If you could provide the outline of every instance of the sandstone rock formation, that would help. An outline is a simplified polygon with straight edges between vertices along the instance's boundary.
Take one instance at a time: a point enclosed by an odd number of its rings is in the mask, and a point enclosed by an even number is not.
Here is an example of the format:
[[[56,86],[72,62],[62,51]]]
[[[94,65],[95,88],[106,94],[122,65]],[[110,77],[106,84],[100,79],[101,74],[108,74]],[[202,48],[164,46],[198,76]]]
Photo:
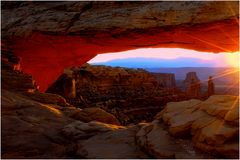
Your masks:
[[[238,138],[239,126],[238,128],[239,120],[239,97],[235,96],[214,95],[205,101],[195,100],[186,101],[180,102],[172,102],[168,104],[164,110],[159,113],[156,117],[156,119],[161,119],[165,124],[169,125],[169,133],[175,137],[183,137],[192,134],[194,146],[206,152],[214,154],[221,155],[226,157],[237,158],[239,153],[239,149],[238,146],[239,142]]]
[[[140,127],[136,126],[128,128],[111,125],[102,124],[101,128],[99,124],[95,125],[94,126],[95,122],[92,122],[88,124],[79,124],[75,127],[79,128],[77,133],[76,131],[73,132],[76,137],[76,132],[78,136],[74,139],[78,141],[78,149],[76,153],[76,155],[81,156],[79,157],[92,158],[90,159],[96,158],[100,159],[101,158],[105,158],[112,159],[119,158],[123,159],[127,158],[148,158],[150,157],[143,152],[142,152],[135,142],[135,137],[136,133],[139,128]],[[99,130],[103,133],[99,134],[96,134],[90,138],[86,140],[82,139],[82,135],[85,133],[81,130],[83,130],[81,126],[84,126],[86,132],[87,129],[96,132],[96,130]],[[64,128],[68,132],[69,129]],[[88,130],[87,134],[89,137],[89,132]]]
[[[1,79],[2,83],[1,87],[4,89],[6,89],[14,91],[27,91],[32,92],[36,90],[35,83],[31,75],[23,73],[24,72],[20,71],[20,58],[15,55],[12,48],[10,44],[9,45],[10,42],[3,41],[2,43],[1,41]]]
[[[34,2],[6,2],[1,2],[2,12],[2,35],[1,46],[4,51],[1,55],[2,66],[1,117],[1,157],[13,159],[20,158],[49,158],[134,158],[187,157],[191,155],[201,159],[203,155],[197,156],[192,154],[195,148],[186,151],[184,147],[189,145],[177,145],[172,136],[179,135],[184,136],[189,134],[193,136],[193,144],[201,150],[230,158],[239,158],[238,138],[239,110],[239,101],[237,97],[229,96],[212,96],[206,101],[191,100],[187,102],[175,103],[165,108],[157,117],[170,126],[168,134],[158,120],[149,124],[126,127],[93,121],[85,123],[77,116],[82,110],[67,103],[63,97],[53,94],[38,93],[38,83],[41,90],[45,90],[62,72],[64,68],[75,65],[81,65],[99,53],[118,51],[146,47],[179,47],[214,52],[239,50],[238,45],[238,2],[150,2]],[[172,108],[182,108],[180,113]],[[171,118],[166,115],[174,113]],[[135,99],[142,103],[144,100]],[[166,144],[166,148],[161,146]],[[180,153],[175,153],[179,149]]]
[[[96,107],[92,108],[86,108],[81,110],[81,111],[74,113],[71,117],[75,119],[78,119],[84,122],[89,122],[94,120],[105,123],[109,124],[120,125],[119,121],[111,114],[99,108],[95,108]]]
[[[80,114],[79,109],[72,107],[66,107],[60,106],[56,104],[50,103],[50,99],[45,97],[45,101],[41,102],[41,100],[37,99],[38,101],[31,100],[29,97],[20,93],[9,92],[9,91],[2,89],[1,106],[2,106],[1,113],[1,121],[2,133],[1,131],[2,145],[1,156],[4,158],[70,158],[76,155],[72,152],[76,151],[76,148],[74,148],[74,141],[71,141],[69,138],[62,135],[61,131],[63,127],[68,125],[73,122],[77,123],[75,119],[69,116],[72,115]],[[121,128],[116,126],[105,124],[103,124],[96,122],[92,122],[88,124],[93,127],[95,123],[94,133],[87,129],[83,129],[86,131],[85,136],[94,135],[102,131],[101,126],[104,130],[104,126],[109,126],[110,130]],[[94,114],[90,114],[92,120],[102,120],[98,118],[94,118]],[[76,119],[84,121],[86,119],[79,116]],[[88,113],[84,112],[86,118]],[[47,98],[49,102],[45,103]],[[73,134],[75,135],[79,132],[75,132]],[[101,128],[97,131],[96,128]],[[82,157],[76,156],[80,159]],[[105,117],[106,120],[109,117]],[[110,118],[114,119],[113,116]],[[109,123],[112,122],[108,120]]]
[[[118,129],[122,129],[125,128],[125,127],[113,125],[103,123],[94,121],[88,122],[90,123],[86,123],[79,121],[75,121],[67,125],[62,129],[62,133],[67,136],[68,136],[68,138],[75,140],[81,139],[85,139],[95,135],[99,132],[104,132],[113,131]]]
[[[186,75],[186,77],[184,81],[183,82],[185,87],[186,93],[189,98],[198,98],[200,97],[201,87],[199,78],[197,76],[196,72],[188,72]]]
[[[211,96],[207,101],[193,100],[178,102],[171,102],[156,116],[156,120],[150,123],[145,123],[126,127],[112,124],[105,124],[116,120],[110,115],[96,108],[84,109],[80,109],[70,105],[60,96],[53,94],[49,94],[34,92],[27,92],[28,90],[17,91],[10,88],[2,89],[1,100],[1,121],[2,133],[1,131],[2,145],[1,156],[4,158],[9,158],[13,159],[18,158],[114,158],[211,158],[221,156],[228,158],[237,158],[239,151],[238,147],[239,103],[239,98],[232,96]],[[192,135],[192,141],[188,139],[178,139],[179,136],[185,136]],[[107,115],[105,120],[101,117],[103,114]],[[14,72],[12,69],[7,72]],[[197,148],[205,152],[198,151]],[[162,120],[166,125],[162,124]],[[98,122],[102,121],[107,123]]]
[[[175,75],[170,73],[151,73],[157,80],[160,86],[166,88],[170,88],[172,89],[176,87],[176,84]]]
[[[117,124],[117,120],[110,114],[100,110],[95,111],[95,113],[90,111],[81,113],[81,110],[68,104],[64,98],[58,95],[47,93],[40,93],[34,86],[31,76],[18,70],[16,70],[12,67],[1,67],[2,76],[1,105],[1,136],[2,142],[1,147],[1,157],[14,159],[19,158],[73,158],[76,150],[73,140],[71,141],[61,133],[63,127],[77,120],[75,119],[85,121],[87,117],[91,117],[91,120],[97,120]],[[2,63],[5,66],[3,63],[7,63],[12,62],[8,59]],[[100,115],[105,117],[105,119],[101,119]],[[71,115],[79,115],[76,117]],[[82,114],[83,116],[78,116]]]
[[[4,90],[2,90],[1,109],[1,123],[2,130],[1,134],[2,142],[2,148],[1,153],[2,158],[50,158],[50,157],[54,158],[63,157],[66,155],[65,150],[68,143],[68,140],[61,136],[59,132],[62,126],[68,124],[72,120],[64,116],[59,106],[55,105],[48,105],[37,102],[29,99],[25,97],[20,94],[18,94]]]
[[[210,158],[212,157],[206,154],[200,153],[194,149],[193,145],[192,145],[191,141],[182,139],[177,139],[169,135],[168,131],[166,130],[166,126],[160,122],[160,121],[156,120],[148,124],[142,124],[141,128],[136,135],[136,137],[138,144],[142,147],[151,155],[155,158],[169,158],[186,159],[193,158],[191,159],[198,158]]]
[[[211,75],[208,80],[208,96],[210,96],[214,94],[215,92],[215,88]]]
[[[157,78],[150,73],[142,69],[132,69],[117,67],[102,66],[96,65],[85,64],[81,67],[73,67],[65,70],[63,74],[59,77],[55,83],[48,88],[47,92],[59,94],[65,97],[69,103],[76,106],[95,107],[99,107],[115,115],[122,124],[136,123],[142,120],[151,120],[156,113],[161,110],[161,107],[170,101],[178,101],[184,98],[176,91],[174,75],[162,74]],[[65,83],[69,77],[75,80],[76,92],[76,97],[72,98],[68,96],[72,91],[68,93],[64,91]]]
[[[106,100],[113,98],[124,99],[134,96],[136,97],[140,95],[149,95],[156,89],[157,85],[156,79],[150,74],[146,71],[142,70],[138,70],[123,68],[119,68],[121,67],[116,68],[104,66],[97,66],[86,64],[81,67],[70,69],[73,72],[67,77],[74,77],[76,80],[76,92],[78,96],[81,95],[85,99],[89,100],[92,102],[96,102]],[[64,87],[64,81],[66,81],[66,76],[62,75],[57,82],[48,88],[47,92],[57,93],[61,94],[60,89]]]
[[[231,52],[239,50],[238,41],[239,43],[238,28],[239,6],[238,2],[218,2],[214,1],[194,2],[186,2],[188,1],[176,2],[93,2],[9,2],[5,1],[1,3],[2,9],[2,38],[7,41],[10,41],[15,53],[22,58],[21,65],[24,71],[31,74],[40,86],[40,91],[45,91],[49,85],[59,76],[64,68],[71,66],[80,65],[86,62],[97,54],[104,53],[121,51],[139,48],[154,47],[164,47],[185,48],[211,52]]]

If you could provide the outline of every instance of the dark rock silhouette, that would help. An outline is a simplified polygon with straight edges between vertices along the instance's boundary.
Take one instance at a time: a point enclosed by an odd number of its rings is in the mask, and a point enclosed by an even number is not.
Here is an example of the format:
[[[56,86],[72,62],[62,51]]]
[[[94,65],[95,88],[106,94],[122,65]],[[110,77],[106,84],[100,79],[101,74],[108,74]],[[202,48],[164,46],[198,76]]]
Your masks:
[[[208,80],[208,97],[214,94],[215,92],[215,88],[212,78],[212,76],[210,76]]]
[[[76,83],[74,78],[70,77],[66,77],[66,78],[63,85],[64,91],[64,97],[69,98],[75,98],[76,96],[76,88],[75,83]]]
[[[56,81],[53,85],[50,86],[46,92],[51,93],[57,93],[61,95],[66,98],[75,98],[76,96],[76,85],[75,78],[70,75],[66,73],[63,73]],[[53,89],[56,92],[52,92]]]

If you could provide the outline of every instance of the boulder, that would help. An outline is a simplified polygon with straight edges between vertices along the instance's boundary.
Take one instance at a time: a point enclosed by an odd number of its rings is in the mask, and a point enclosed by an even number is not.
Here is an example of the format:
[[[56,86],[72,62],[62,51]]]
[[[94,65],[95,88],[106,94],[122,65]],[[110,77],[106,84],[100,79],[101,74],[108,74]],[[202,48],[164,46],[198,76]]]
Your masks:
[[[224,95],[214,95],[210,97],[199,106],[201,109],[210,115],[224,119],[228,121],[232,121],[238,119],[239,117],[238,112],[239,114],[239,100],[236,96]]]
[[[93,159],[100,159],[104,158],[111,159],[136,159],[149,158],[149,156],[145,153],[136,145],[135,141],[135,137],[136,133],[139,128],[138,126],[132,126],[134,127],[125,128],[109,131],[104,133],[98,134],[92,137],[87,140],[81,141],[78,142],[78,149],[76,155],[80,156],[81,157]]]
[[[171,102],[167,103],[167,106],[160,112],[155,116],[155,119],[163,119],[165,123],[170,124],[169,120],[172,118],[173,118],[177,115],[181,115],[181,113],[189,109],[192,110],[196,109],[197,107],[198,109],[198,104],[202,103],[201,102],[200,100],[192,99],[192,100],[177,102]]]
[[[66,139],[60,134],[60,129],[65,125],[71,122],[72,120],[64,115],[61,111],[59,106],[55,105],[45,104],[26,98],[25,96],[4,90],[2,90],[1,98],[1,124],[2,130],[1,134],[2,142],[2,150],[1,154],[2,158],[25,158],[60,158],[67,157],[66,147],[70,142]]]
[[[148,152],[148,154],[152,155],[155,158],[159,158],[157,159],[164,158],[176,158],[180,159],[191,158],[209,158],[211,157],[203,153],[196,152],[191,141],[187,140],[180,139],[176,139],[170,135],[166,129],[166,126],[165,126],[157,120],[156,120],[151,123],[143,125],[136,135],[137,143]]]
[[[238,136],[239,129],[230,125],[227,124],[224,120],[216,119],[215,120],[211,122],[207,125],[206,126],[201,128],[196,132],[195,133],[193,140],[197,142],[204,142],[209,145],[218,145],[223,144],[228,140],[230,140]]]
[[[238,153],[239,149],[236,147],[239,142],[238,138],[239,128],[238,124],[239,118],[238,111],[239,113],[239,97],[235,96],[223,95],[214,95],[204,101],[193,100],[171,103],[167,104],[164,110],[159,113],[156,118],[161,120],[170,127],[168,127],[169,133],[175,137],[182,137],[191,134],[194,145],[198,148],[206,152],[212,153],[226,157],[230,158],[234,158],[238,157]]]

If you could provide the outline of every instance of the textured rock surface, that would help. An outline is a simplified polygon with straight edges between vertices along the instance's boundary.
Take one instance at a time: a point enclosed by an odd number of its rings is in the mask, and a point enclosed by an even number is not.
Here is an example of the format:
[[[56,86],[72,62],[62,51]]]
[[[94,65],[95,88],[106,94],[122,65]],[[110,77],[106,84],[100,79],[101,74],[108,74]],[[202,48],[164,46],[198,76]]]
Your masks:
[[[1,158],[12,158],[10,159],[20,158],[26,159],[27,158],[73,158],[77,149],[75,147],[75,142],[70,140],[70,139],[62,134],[62,131],[64,127],[76,121],[73,116],[78,114],[82,110],[68,104],[64,98],[58,95],[47,93],[39,93],[32,84],[31,76],[22,72],[14,70],[11,66],[10,68],[2,67],[2,81],[1,100],[1,126],[2,130],[1,135]],[[100,114],[94,114],[90,112],[84,112],[83,121],[87,117],[91,117],[91,120],[101,120]],[[101,111],[101,116],[108,115],[104,120],[109,122],[113,122],[117,123],[117,120],[111,114]],[[98,128],[104,128],[104,124],[103,124],[97,122],[88,124],[92,126],[98,126]],[[94,133],[101,132],[101,129],[94,132]],[[80,115],[76,119],[81,120]],[[112,125],[105,124],[105,126],[110,126],[109,129]],[[113,128],[120,128],[122,127],[111,127]],[[9,81],[5,81],[7,77]],[[26,77],[30,77],[30,78],[24,79]],[[81,158],[78,155],[77,158]]]
[[[181,2],[80,2],[5,2],[1,3],[2,7],[2,37],[7,40],[12,40],[13,48],[17,55],[22,58],[21,65],[24,71],[32,74],[40,86],[40,90],[45,90],[51,82],[53,82],[63,69],[69,66],[80,65],[86,62],[97,54],[101,53],[114,52],[145,47],[169,47],[186,48],[204,51],[216,52],[227,51],[235,51],[239,50],[238,45],[238,14],[239,7],[238,2],[187,2]],[[43,77],[46,73],[49,77]]]
[[[185,87],[186,93],[187,94],[189,98],[199,98],[200,96],[200,92],[201,86],[200,81],[196,73],[197,72],[188,72],[186,75],[186,77],[184,81],[183,82]]]
[[[93,121],[86,123],[80,121],[90,117],[94,120],[99,120],[98,114],[86,115],[93,112],[79,109],[69,105],[65,101],[62,97],[52,94],[46,94],[35,92],[18,91],[2,89],[1,98],[1,123],[2,131],[1,135],[2,141],[2,148],[1,153],[3,158],[148,158],[152,157],[159,158],[212,158],[212,154],[220,155],[229,158],[238,158],[238,141],[239,101],[238,97],[230,96],[211,96],[207,101],[193,100],[178,102],[172,102],[167,105],[165,109],[156,116],[156,120],[148,124],[141,124],[130,127],[126,127]],[[173,138],[190,134],[193,136],[192,141]],[[211,152],[211,157],[195,150],[192,145],[206,152]],[[170,127],[167,127],[159,122],[160,119]],[[82,110],[85,114],[81,114]]]
[[[63,157],[67,154],[65,152],[66,147],[69,142],[61,136],[59,130],[65,125],[71,121],[69,118],[65,117],[63,113],[58,109],[62,107],[54,105],[48,105],[44,104],[34,101],[15,93],[4,90],[2,90],[1,105],[1,124],[2,130],[1,134],[2,142],[2,154],[1,152],[3,158],[47,158],[51,157],[54,158]]]
[[[62,129],[62,133],[69,137],[69,138],[74,140],[81,139],[85,139],[95,135],[99,133],[100,132],[114,131],[115,130],[125,128],[125,127],[113,125],[103,123],[94,121],[88,122],[90,123],[85,123],[80,121],[76,121],[74,122],[69,124]]]
[[[1,73],[2,87],[4,89],[15,91],[25,91],[32,92],[36,90],[35,86],[34,85],[34,80],[33,80],[31,75],[23,73],[23,72],[17,70],[9,72],[9,70],[7,70],[3,69],[2,71],[1,69]]]
[[[117,67],[111,67],[105,66],[84,64],[82,67],[73,67],[65,70],[63,74],[50,86],[47,92],[63,95],[70,104],[77,106],[92,107],[99,107],[116,116],[122,124],[136,123],[142,120],[152,121],[153,115],[160,111],[163,105],[170,101],[178,101],[184,99],[184,93],[183,95],[178,92],[175,86],[175,80],[172,75],[162,74],[158,79],[148,72],[142,69],[132,69]],[[74,79],[76,88],[76,98],[65,97],[69,94],[64,91],[66,79]],[[90,121],[91,117],[85,117],[86,122]],[[80,112],[79,117],[83,118],[83,112]],[[170,78],[171,82],[167,82]],[[162,81],[165,85],[161,85]],[[108,121],[100,121],[104,123]]]
[[[120,129],[114,131],[106,132],[105,133],[96,135],[87,140],[80,142],[79,147],[79,148],[76,154],[83,157],[88,158],[95,158],[102,159],[100,158],[116,159],[114,158],[127,159],[132,158],[134,159],[149,158],[149,156],[145,154],[147,153],[142,152],[135,142],[135,137],[136,133],[139,128],[136,126],[133,127]]]
[[[192,80],[194,82],[199,82],[200,81],[196,73],[197,72],[188,72],[186,75],[186,77],[184,81],[184,84],[188,85],[191,84]]]
[[[161,87],[168,88],[175,88],[176,86],[176,84],[175,75],[170,73],[151,73],[151,75],[153,75],[157,80],[157,81]]]
[[[179,139],[177,139],[169,135],[168,130],[167,132],[166,127],[157,120],[147,124],[142,124],[141,128],[136,135],[136,137],[138,144],[142,147],[151,155],[155,158],[169,158],[185,159],[193,158],[191,159],[198,158],[211,158],[210,156],[199,152],[200,151],[195,151],[191,141],[187,140]]]
[[[109,124],[120,125],[119,121],[111,114],[99,108],[95,108],[96,107],[92,108],[87,108],[80,110],[82,111],[77,112],[73,115],[71,117],[75,119],[78,119],[84,122],[89,122],[93,120],[94,120],[105,123]]]
[[[22,94],[24,95],[28,98],[33,100],[36,101],[47,104],[54,104],[65,107],[66,105],[66,107],[70,106],[62,96],[55,94],[48,93],[34,92],[27,92]]]
[[[44,95],[36,93],[37,85],[33,80],[35,78],[43,91],[67,66],[80,65],[99,53],[113,52],[144,47],[177,47],[216,52],[225,51],[238,51],[238,2],[181,2],[177,3],[167,2],[57,2],[2,2],[2,27],[1,54],[2,67],[1,120],[2,133],[1,156],[5,158],[37,158],[100,158],[109,156],[109,158],[150,158],[139,149],[135,142],[135,136],[141,126],[137,126],[130,128],[96,122],[85,123],[77,121],[70,117],[81,110],[67,105],[62,97],[50,94]],[[166,121],[170,126],[169,132],[173,135],[179,133],[183,135],[191,132],[195,146],[204,151],[223,155],[229,158],[238,158],[239,149],[238,147],[239,101],[236,97],[220,96],[212,96],[207,102],[200,102],[196,107],[189,106],[176,113]],[[162,155],[162,148],[167,157],[172,157],[172,147],[174,143],[163,141],[156,135],[160,134],[164,138],[172,139],[160,126],[151,124],[150,129],[142,128],[143,136],[142,142],[148,142],[154,146],[147,146],[141,145],[146,151],[156,157]],[[167,108],[158,115],[160,119],[165,116]],[[28,75],[20,71],[20,61],[22,69],[33,76]],[[167,145],[170,152],[161,146],[161,144]],[[182,121],[178,123],[177,118],[181,117],[182,112]],[[20,59],[14,55],[19,55]]]
[[[4,158],[70,158],[76,156],[76,158],[81,158],[80,156],[74,154],[77,150],[74,139],[80,137],[86,139],[97,134],[104,132],[115,130],[126,127],[112,125],[98,122],[94,122],[84,123],[80,121],[76,121],[72,116],[78,114],[82,111],[74,107],[63,107],[56,104],[56,100],[51,97],[42,99],[37,97],[37,95],[28,97],[26,94],[10,92],[3,89],[1,96],[1,121],[2,133],[1,131],[2,145],[1,156]],[[80,118],[80,115],[77,119],[84,120],[89,117],[94,120],[106,121],[110,123],[113,122],[117,124],[117,120],[111,115],[105,112],[104,115],[108,115],[110,117],[103,117],[106,119],[100,119],[99,115],[88,112],[84,112],[84,117]]]
[[[227,3],[211,2],[181,2],[177,3],[165,2],[152,3],[144,2],[82,2],[67,2],[55,3],[51,2],[47,3],[30,2],[16,3],[5,2],[2,4],[3,14],[3,29],[6,31],[3,36],[10,36],[14,31],[14,35],[23,36],[28,36],[34,31],[46,32],[63,34],[69,33],[78,34],[87,30],[106,31],[110,28],[117,28],[120,33],[129,29],[138,29],[178,25],[191,23],[192,24],[196,24],[207,23],[232,18],[238,15],[237,8],[238,10],[238,3],[234,2]],[[17,26],[12,24],[18,24],[21,28]],[[9,19],[4,15],[9,15]]]
[[[173,102],[168,104],[164,110],[159,113],[156,117],[156,119],[162,119],[165,123],[169,125],[169,133],[176,137],[181,137],[192,134],[193,138],[193,142],[196,147],[202,150],[207,152],[211,152],[216,154],[234,158],[238,157],[239,150],[238,145],[239,141],[238,138],[239,126],[238,128],[239,120],[239,97],[235,96],[219,95],[214,95],[205,101],[193,100],[181,102]]]
[[[148,72],[142,69],[140,70],[117,67],[98,66],[86,64],[81,67],[70,69],[64,72],[69,72],[67,77],[74,77],[76,81],[76,91],[77,96],[82,96],[83,98],[92,102],[97,102],[105,100],[114,99],[125,99],[130,97],[149,96],[157,89],[157,82],[155,78]],[[60,76],[58,80],[51,86],[49,88],[46,92],[54,93],[63,94],[64,82],[67,79],[63,76]]]

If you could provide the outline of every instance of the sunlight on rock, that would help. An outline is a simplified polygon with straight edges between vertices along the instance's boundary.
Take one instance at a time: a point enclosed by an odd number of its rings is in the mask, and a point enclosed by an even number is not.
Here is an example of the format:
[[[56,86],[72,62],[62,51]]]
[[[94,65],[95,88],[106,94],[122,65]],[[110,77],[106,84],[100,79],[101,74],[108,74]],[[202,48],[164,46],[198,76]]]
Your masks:
[[[139,2],[129,1],[63,1],[59,2],[1,1],[1,8],[1,158],[6,159],[144,159],[222,159],[226,158],[239,159],[239,36],[239,1],[156,1],[152,2],[144,1]]]
[[[57,109],[53,107],[48,105],[44,105],[46,108],[57,116],[61,117],[62,115],[61,111],[60,111]]]

